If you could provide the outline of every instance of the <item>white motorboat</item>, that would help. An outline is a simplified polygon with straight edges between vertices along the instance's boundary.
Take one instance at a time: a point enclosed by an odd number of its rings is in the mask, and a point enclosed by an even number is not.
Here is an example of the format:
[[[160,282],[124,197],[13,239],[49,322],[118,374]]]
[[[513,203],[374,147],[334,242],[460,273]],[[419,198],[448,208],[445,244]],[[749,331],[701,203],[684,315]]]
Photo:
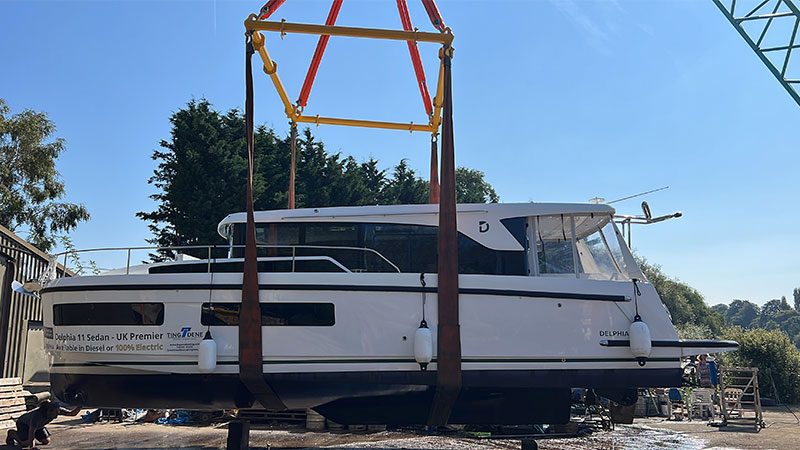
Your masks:
[[[570,388],[592,388],[602,395],[622,402],[637,388],[681,385],[681,357],[735,349],[735,341],[680,341],[656,290],[647,282],[614,223],[612,206],[599,204],[465,204],[457,206],[462,389],[450,417],[450,423],[559,423],[569,418]],[[436,383],[437,357],[436,333],[417,332],[423,320],[434,331],[437,325],[437,239],[438,205],[396,205],[284,210],[255,212],[264,378],[286,408],[313,408],[339,423],[425,423]],[[126,267],[99,275],[51,279],[42,288],[46,348],[52,357],[51,382],[54,393],[66,402],[98,407],[143,407],[202,409],[244,407],[254,402],[239,380],[239,307],[241,300],[245,213],[226,216],[217,229],[229,244],[221,256],[214,247],[174,261]]]

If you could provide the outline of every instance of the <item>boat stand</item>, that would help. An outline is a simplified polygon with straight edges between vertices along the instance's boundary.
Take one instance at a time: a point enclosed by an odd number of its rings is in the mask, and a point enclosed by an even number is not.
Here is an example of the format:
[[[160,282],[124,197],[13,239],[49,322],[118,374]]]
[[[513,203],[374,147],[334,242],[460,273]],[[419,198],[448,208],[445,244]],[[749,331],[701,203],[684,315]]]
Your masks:
[[[228,423],[228,433],[226,447],[227,450],[249,450],[249,442],[250,422],[246,420],[235,420]]]

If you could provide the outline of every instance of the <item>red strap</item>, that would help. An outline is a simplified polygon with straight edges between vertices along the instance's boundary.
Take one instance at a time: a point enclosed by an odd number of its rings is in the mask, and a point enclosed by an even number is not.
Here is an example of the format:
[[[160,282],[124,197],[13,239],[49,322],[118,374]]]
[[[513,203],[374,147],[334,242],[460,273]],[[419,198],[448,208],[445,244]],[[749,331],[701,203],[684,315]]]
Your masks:
[[[261,9],[259,17],[262,20],[266,19],[280,7],[286,0],[269,0]]]
[[[305,107],[319,66],[324,52],[330,36],[328,35],[321,35],[300,93],[298,104],[299,107]],[[343,0],[334,0],[328,16],[326,20],[326,25],[330,26],[335,25],[337,17],[342,5]]]
[[[427,12],[432,23],[437,30],[444,32],[445,28],[444,22],[442,17],[434,1],[435,0],[422,0],[423,5]]]
[[[416,42],[409,40],[407,42],[410,54],[416,75],[426,114],[430,115],[434,113],[425,78],[424,69],[422,65],[419,51]],[[405,0],[397,0],[398,9],[403,27],[405,31],[412,31],[412,26],[407,5]]]

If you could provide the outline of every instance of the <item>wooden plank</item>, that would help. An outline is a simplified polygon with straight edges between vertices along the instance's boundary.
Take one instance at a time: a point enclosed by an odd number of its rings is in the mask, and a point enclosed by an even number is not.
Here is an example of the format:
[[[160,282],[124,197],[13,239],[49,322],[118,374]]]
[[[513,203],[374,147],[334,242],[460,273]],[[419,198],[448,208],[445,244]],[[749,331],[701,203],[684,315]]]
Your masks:
[[[21,380],[18,376],[14,378],[0,378],[0,386],[19,385],[21,386]]]
[[[2,420],[4,421],[0,421],[0,430],[5,430],[11,428],[15,428],[16,424],[14,420]]]
[[[20,417],[20,416],[26,412],[25,408],[22,409],[18,411],[16,411],[0,414],[0,421],[5,420],[15,420]]]
[[[22,390],[22,385],[8,385],[6,386],[0,386],[0,395],[2,395],[2,393],[13,391],[18,391]]]
[[[20,390],[11,391],[7,392],[0,392],[0,399],[14,398],[26,395],[24,391],[20,389]]]
[[[25,398],[23,397],[17,397],[19,398],[7,399],[0,399],[0,411],[5,407],[21,405],[25,405],[26,403]]]

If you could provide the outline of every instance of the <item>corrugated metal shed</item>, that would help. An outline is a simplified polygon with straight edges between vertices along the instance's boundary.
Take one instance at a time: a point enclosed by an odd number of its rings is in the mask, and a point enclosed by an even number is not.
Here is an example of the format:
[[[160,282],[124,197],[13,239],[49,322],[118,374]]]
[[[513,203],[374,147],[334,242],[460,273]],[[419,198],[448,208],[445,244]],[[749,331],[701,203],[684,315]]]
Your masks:
[[[28,326],[28,321],[42,321],[42,308],[40,299],[15,292],[11,289],[11,282],[15,280],[21,282],[37,278],[47,269],[49,256],[4,227],[0,225],[0,365],[0,377],[22,377],[24,358],[22,354],[25,350]],[[58,267],[59,275],[64,269],[59,263]],[[2,333],[2,329],[7,329],[7,333]],[[67,270],[68,276],[73,274]]]

